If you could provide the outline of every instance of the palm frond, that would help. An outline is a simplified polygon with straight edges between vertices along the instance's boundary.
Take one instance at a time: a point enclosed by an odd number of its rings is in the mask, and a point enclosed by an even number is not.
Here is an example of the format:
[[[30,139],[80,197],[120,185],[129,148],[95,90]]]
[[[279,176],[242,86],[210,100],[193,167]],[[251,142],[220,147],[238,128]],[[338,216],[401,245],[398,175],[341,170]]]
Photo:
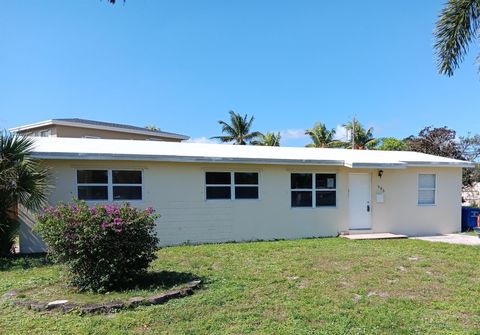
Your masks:
[[[452,76],[454,72],[462,62],[469,48],[469,46],[477,37],[480,24],[480,0],[449,0],[441,12],[439,16],[434,34],[435,38],[435,43],[434,47],[436,51],[438,70],[441,74]]]
[[[215,137],[210,137],[210,139],[217,139],[221,141],[223,143],[231,142],[235,140],[235,137],[231,136],[213,136]]]
[[[318,147],[320,148],[329,147],[334,140],[335,133],[336,133],[335,129],[327,129],[326,125],[320,122],[315,123],[313,128],[306,129],[305,134],[310,136],[312,141],[311,145],[307,145],[310,147]]]
[[[0,253],[5,253],[10,251],[13,239],[16,234],[18,226],[17,208],[19,204],[31,210],[35,210],[41,207],[46,201],[49,188],[49,175],[48,170],[39,163],[39,161],[31,157],[31,153],[34,145],[33,139],[11,134],[5,132],[0,135],[0,245]]]
[[[244,135],[243,138],[245,140],[251,140],[251,139],[264,135],[260,132],[256,131],[255,132],[249,133]]]

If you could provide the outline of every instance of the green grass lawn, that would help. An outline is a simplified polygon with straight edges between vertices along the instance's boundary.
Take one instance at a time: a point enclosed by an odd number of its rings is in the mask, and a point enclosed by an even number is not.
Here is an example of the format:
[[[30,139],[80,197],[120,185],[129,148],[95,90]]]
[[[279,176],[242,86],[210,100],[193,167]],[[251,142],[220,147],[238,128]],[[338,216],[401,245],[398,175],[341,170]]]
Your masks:
[[[480,248],[412,240],[351,241],[337,238],[289,241],[172,247],[160,250],[150,271],[167,273],[174,278],[200,277],[206,284],[191,296],[155,306],[145,306],[111,315],[82,316],[74,314],[40,313],[12,306],[6,302],[0,302],[0,334],[237,334],[413,334],[480,334]],[[41,299],[53,294],[83,301],[89,301],[147,294],[150,290],[140,288],[126,293],[113,293],[104,297],[74,293],[65,288],[60,269],[37,258],[27,259],[21,258],[14,261],[0,260],[0,295],[15,288]],[[166,289],[176,283],[167,280],[154,290]]]

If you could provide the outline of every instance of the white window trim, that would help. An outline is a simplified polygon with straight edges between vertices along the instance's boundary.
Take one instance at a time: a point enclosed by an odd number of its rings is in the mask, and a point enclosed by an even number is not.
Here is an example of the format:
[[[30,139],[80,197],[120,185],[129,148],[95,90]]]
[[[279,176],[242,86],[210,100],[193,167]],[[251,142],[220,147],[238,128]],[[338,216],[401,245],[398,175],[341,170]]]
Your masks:
[[[338,191],[337,193],[337,188],[338,174],[335,172],[318,172],[296,171],[290,171],[290,209],[312,209],[333,208],[337,208],[338,199],[337,197]],[[312,192],[312,206],[292,206],[291,194],[295,191],[307,191]],[[291,174],[312,174],[312,184],[311,188],[305,189],[307,188],[299,188],[295,189],[291,187]],[[331,174],[335,175],[335,189],[330,189],[316,188],[316,174]],[[335,191],[335,205],[316,206],[316,191]]]
[[[144,173],[143,169],[136,169],[116,168],[112,169],[104,168],[92,168],[84,167],[75,169],[75,187],[75,196],[78,200],[78,186],[107,186],[107,195],[108,199],[104,200],[82,200],[89,204],[113,202],[114,203],[122,203],[126,202],[139,204],[144,202],[145,197],[144,190]],[[108,178],[106,183],[97,184],[93,183],[81,183],[79,184],[77,179],[78,171],[82,170],[107,171]],[[135,199],[127,200],[129,199],[121,200],[113,199],[113,186],[132,186],[141,187],[141,195],[142,199]],[[140,171],[141,175],[142,183],[138,184],[113,184],[113,180],[112,171]]]
[[[419,173],[417,179],[417,206],[422,207],[435,207],[437,204],[437,190],[438,186],[437,179],[437,174],[435,173]],[[420,183],[420,176],[423,175],[433,175],[435,178],[435,187],[433,188],[420,188],[419,181]],[[431,191],[433,190],[434,192],[434,202],[431,204],[420,204],[419,201],[419,192],[422,191]]]
[[[261,182],[260,181],[261,175],[259,171],[253,171],[231,170],[205,170],[205,177],[207,173],[230,173],[230,184],[207,184],[205,179],[205,193],[204,195],[205,201],[260,201],[260,186]],[[207,187],[230,187],[230,198],[210,199],[207,198]],[[235,187],[258,187],[258,198],[235,198]],[[235,173],[256,173],[258,177],[258,184],[235,184]]]

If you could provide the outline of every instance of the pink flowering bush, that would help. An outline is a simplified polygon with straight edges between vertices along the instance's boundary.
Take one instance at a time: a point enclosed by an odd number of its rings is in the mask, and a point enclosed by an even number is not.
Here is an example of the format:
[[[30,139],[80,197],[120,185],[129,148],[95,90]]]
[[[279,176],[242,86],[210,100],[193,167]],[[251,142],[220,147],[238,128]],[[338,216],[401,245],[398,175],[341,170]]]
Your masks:
[[[84,202],[77,201],[70,204],[62,204],[56,207],[47,207],[38,217],[38,222],[35,228],[47,245],[49,253],[56,262],[63,263],[68,267],[71,279],[71,284],[82,290],[104,291],[119,289],[132,283],[147,270],[149,263],[155,259],[155,251],[157,247],[158,240],[154,232],[156,215],[151,208],[143,210],[132,207],[127,203],[120,206],[113,204],[90,207]]]

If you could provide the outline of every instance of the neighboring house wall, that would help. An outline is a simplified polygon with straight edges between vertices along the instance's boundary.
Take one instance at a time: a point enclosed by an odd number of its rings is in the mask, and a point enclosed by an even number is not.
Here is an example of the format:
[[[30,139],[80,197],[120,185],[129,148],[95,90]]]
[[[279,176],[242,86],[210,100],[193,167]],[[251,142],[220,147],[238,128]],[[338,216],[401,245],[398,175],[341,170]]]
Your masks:
[[[396,170],[385,170],[382,178],[378,178],[378,169],[363,170],[338,167],[223,164],[98,161],[47,161],[52,170],[55,186],[49,198],[51,204],[68,201],[76,196],[76,169],[143,169],[143,201],[133,201],[132,205],[142,207],[154,207],[161,216],[158,222],[157,230],[161,245],[191,243],[283,239],[325,236],[336,236],[339,232],[348,231],[348,183],[349,173],[367,173],[371,175],[372,232],[389,232],[416,235],[450,233],[460,231],[461,168],[412,168]],[[291,208],[290,174],[296,172],[337,173],[337,207]],[[250,171],[259,173],[259,200],[206,200],[205,175],[206,171]],[[417,206],[418,173],[435,173],[437,177],[436,206]],[[385,189],[385,202],[376,204],[375,193],[378,185]],[[24,238],[21,242],[21,251],[35,248]]]
[[[155,140],[171,142],[181,142],[181,140],[177,139],[153,135],[144,135],[132,133],[88,128],[66,126],[60,125],[49,125],[51,126],[40,127],[33,130],[19,132],[19,134],[36,136],[40,136],[41,132],[45,130],[50,130],[51,135],[49,136],[56,137],[79,138],[89,137],[107,139],[137,140]]]
[[[57,137],[61,137],[80,138],[87,136],[96,137],[104,139],[112,139],[135,140],[144,140],[154,138],[157,140],[173,142],[180,142],[180,139],[175,139],[164,137],[152,135],[144,135],[124,132],[120,132],[105,130],[86,128],[77,127],[73,127],[58,125],[57,128]]]
[[[47,138],[48,137],[56,137],[57,135],[57,131],[56,126],[50,125],[48,126],[40,127],[26,131],[20,131],[17,133],[26,136],[33,136],[38,137],[42,136],[42,132],[47,132],[48,134]]]

